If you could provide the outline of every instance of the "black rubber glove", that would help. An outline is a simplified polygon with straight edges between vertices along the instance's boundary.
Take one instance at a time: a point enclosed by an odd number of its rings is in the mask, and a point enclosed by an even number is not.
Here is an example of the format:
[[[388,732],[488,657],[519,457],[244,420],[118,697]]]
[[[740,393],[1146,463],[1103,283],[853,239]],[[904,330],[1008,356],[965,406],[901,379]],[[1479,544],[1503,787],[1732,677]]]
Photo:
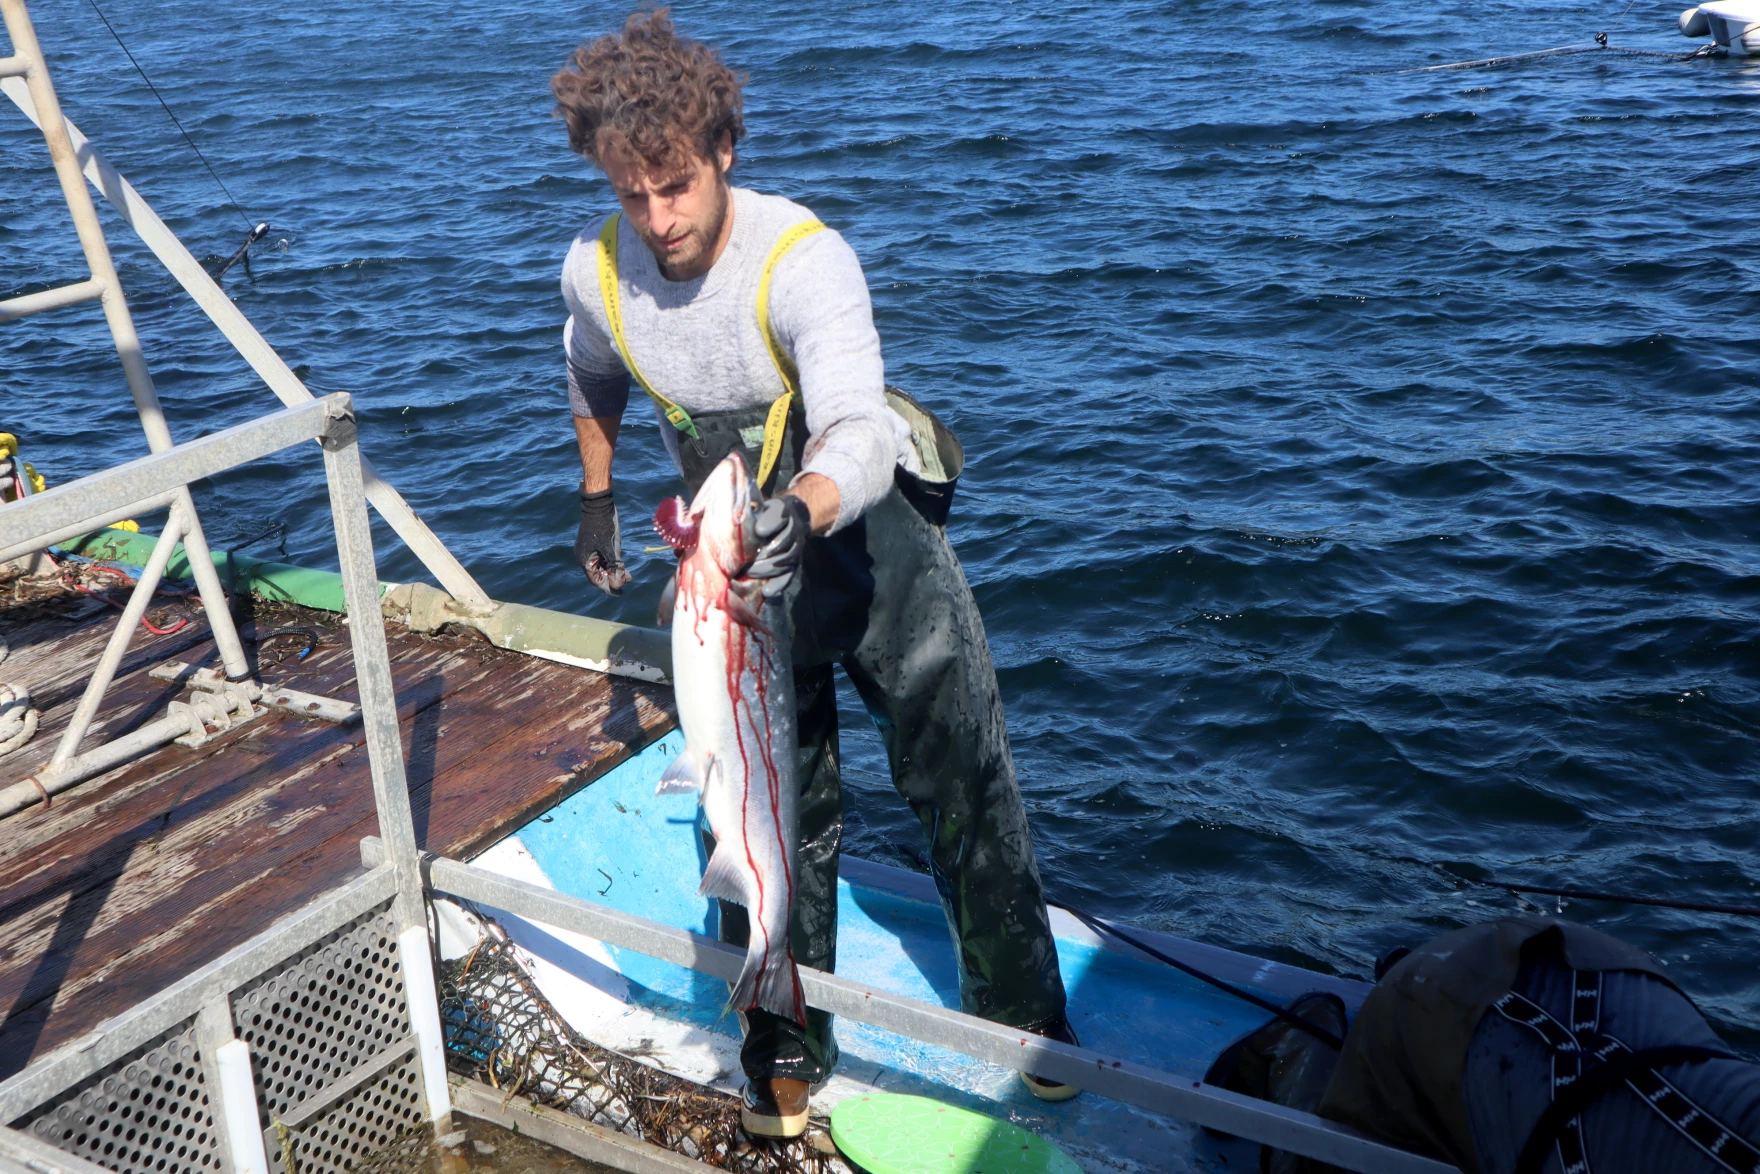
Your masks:
[[[632,579],[621,558],[621,541],[619,521],[612,489],[592,494],[580,493],[580,522],[574,546],[574,557],[593,585],[616,597]]]
[[[754,520],[754,531],[760,545],[754,560],[745,573],[746,577],[762,581],[762,592],[767,597],[774,597],[785,591],[799,569],[806,542],[812,532],[810,513],[804,501],[792,495],[783,495],[763,501]]]

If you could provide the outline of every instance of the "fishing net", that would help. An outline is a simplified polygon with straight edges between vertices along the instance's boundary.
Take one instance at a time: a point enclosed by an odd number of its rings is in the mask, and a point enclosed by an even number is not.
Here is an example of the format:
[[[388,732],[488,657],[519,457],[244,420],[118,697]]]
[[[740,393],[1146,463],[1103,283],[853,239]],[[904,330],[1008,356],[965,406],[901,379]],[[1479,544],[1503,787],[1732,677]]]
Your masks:
[[[851,1174],[851,1168],[838,1157],[821,1120],[814,1120],[805,1136],[788,1142],[751,1140],[741,1129],[739,1100],[588,1041],[563,1020],[521,964],[503,930],[478,912],[486,934],[475,950],[440,967],[441,1010],[450,1069],[456,1073],[604,1126],[717,1168],[748,1174]]]

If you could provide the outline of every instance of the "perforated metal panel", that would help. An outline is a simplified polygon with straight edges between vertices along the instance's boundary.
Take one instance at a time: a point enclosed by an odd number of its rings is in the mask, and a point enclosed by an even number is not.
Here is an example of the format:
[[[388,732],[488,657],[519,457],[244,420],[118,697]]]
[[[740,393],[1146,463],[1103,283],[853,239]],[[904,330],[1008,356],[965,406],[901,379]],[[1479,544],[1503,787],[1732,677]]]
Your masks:
[[[294,1115],[300,1104],[363,1065],[409,1034],[410,1026],[394,926],[386,907],[367,913],[241,989],[231,999],[237,1035],[249,1044],[264,1128]]]
[[[139,1052],[14,1124],[58,1147],[125,1174],[213,1174],[220,1166],[215,1128],[194,1039],[193,1020]]]
[[[352,1092],[313,1119],[282,1133],[279,1155],[271,1150],[272,1164],[286,1168],[287,1149],[291,1149],[291,1169],[300,1174],[344,1174],[361,1166],[366,1160],[396,1148],[399,1139],[420,1131],[426,1123],[419,1066],[414,1054]]]

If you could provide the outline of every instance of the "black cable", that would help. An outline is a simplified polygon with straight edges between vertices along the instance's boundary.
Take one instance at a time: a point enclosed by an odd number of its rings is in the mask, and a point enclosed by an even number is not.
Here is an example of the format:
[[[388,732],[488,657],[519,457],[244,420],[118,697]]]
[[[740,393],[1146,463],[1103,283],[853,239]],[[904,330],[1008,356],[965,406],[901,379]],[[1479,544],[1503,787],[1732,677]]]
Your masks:
[[[288,628],[259,637],[254,641],[259,648],[270,641],[280,638],[295,636],[304,638],[306,642],[303,648],[296,656],[296,660],[304,660],[319,646],[320,637],[316,630],[308,628]]]
[[[100,8],[95,0],[88,0],[92,7],[143,80],[198,158],[221,189],[231,204],[248,226],[254,226],[252,219],[247,215],[171,109]]]
[[[1098,934],[1109,935],[1153,958],[1272,1014],[1320,1040],[1336,1050],[1341,1050],[1345,1041],[1338,1035],[1250,991],[1236,986],[1164,953],[1133,935],[1097,918],[1062,903],[1048,900],[1047,904],[1065,910]]]
[[[236,551],[242,551],[259,541],[272,535],[278,535],[278,544],[280,552],[285,556],[286,525],[285,521],[274,521],[249,537],[229,543],[229,548]]]
[[[1652,906],[1689,911],[1760,917],[1760,907],[1714,903],[1677,901],[1625,894],[1618,894],[1571,888],[1559,888],[1513,883],[1494,878],[1483,880],[1458,876],[1448,872],[1451,877],[1486,887],[1500,888],[1520,893],[1535,893],[1577,899]]]

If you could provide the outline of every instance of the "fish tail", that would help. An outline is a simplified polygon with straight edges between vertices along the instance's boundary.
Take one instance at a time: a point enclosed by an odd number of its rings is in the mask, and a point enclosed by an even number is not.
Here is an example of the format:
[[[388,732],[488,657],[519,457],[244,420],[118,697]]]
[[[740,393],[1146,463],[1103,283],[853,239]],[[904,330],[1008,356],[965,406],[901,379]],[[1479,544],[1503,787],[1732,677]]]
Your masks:
[[[806,1008],[797,965],[790,950],[784,949],[770,957],[760,973],[756,974],[756,1004],[764,1009],[805,1026]]]
[[[756,993],[762,963],[762,952],[748,949],[741,971],[731,991],[728,1004],[729,1008],[749,1010],[758,1004]]]
[[[759,1008],[790,1019],[805,1026],[806,1006],[796,963],[790,949],[766,950],[760,938],[755,937],[747,953],[743,966],[730,995],[729,1006],[743,1010]]]

